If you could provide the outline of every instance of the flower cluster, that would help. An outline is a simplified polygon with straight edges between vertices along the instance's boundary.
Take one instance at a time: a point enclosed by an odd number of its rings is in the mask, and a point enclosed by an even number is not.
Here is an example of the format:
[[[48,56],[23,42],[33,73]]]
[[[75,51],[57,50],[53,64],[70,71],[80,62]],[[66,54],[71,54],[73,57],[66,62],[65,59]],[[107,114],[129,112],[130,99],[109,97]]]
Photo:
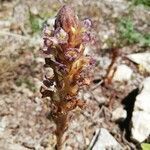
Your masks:
[[[46,28],[45,26],[43,39],[44,39],[43,53],[46,54],[45,63],[46,63],[45,67],[50,67],[54,68],[55,76],[57,76],[57,81],[55,81],[56,77],[55,78],[48,78],[47,76],[43,83],[46,87],[49,87],[53,85],[54,81],[56,82],[57,86],[56,90],[60,91],[59,92],[59,96],[64,98],[60,100],[68,99],[66,98],[68,97],[72,97],[77,95],[78,91],[81,86],[86,85],[90,83],[90,80],[85,73],[88,68],[93,64],[93,60],[88,56],[84,56],[84,53],[85,45],[94,39],[91,37],[90,31],[92,24],[90,20],[88,19],[83,20],[85,21],[80,22],[70,6],[69,6],[64,5],[60,10],[56,18],[54,28],[55,29],[51,30],[47,27]],[[44,94],[45,92],[43,88],[42,91],[43,97],[47,96],[49,95]],[[52,93],[52,91],[48,92],[48,91],[45,93]],[[45,88],[46,91],[49,88]]]
[[[74,13],[73,9],[69,6],[64,5],[60,10],[56,18],[53,31],[48,28],[50,27],[45,27],[43,33],[44,45],[42,51],[45,56],[45,67],[47,71],[41,90],[42,97],[51,97],[54,108],[55,108],[52,113],[53,118],[57,126],[57,132],[59,137],[65,125],[66,127],[65,121],[67,117],[66,115],[69,111],[74,109],[77,106],[81,107],[85,104],[76,98],[79,90],[82,86],[90,84],[90,70],[94,63],[94,60],[90,56],[84,55],[85,45],[94,40],[90,32],[92,24],[90,20],[86,19],[82,22],[78,20],[78,17]],[[53,69],[54,75],[50,76],[48,71],[50,67]],[[53,91],[52,89],[53,86]]]

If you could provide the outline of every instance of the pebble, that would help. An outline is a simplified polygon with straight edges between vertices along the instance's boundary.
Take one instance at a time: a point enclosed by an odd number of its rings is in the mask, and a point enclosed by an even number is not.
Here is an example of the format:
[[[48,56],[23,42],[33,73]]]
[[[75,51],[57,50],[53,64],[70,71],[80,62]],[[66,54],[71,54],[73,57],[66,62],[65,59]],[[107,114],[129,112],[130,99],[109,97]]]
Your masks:
[[[123,65],[119,65],[116,70],[113,78],[114,81],[121,81],[119,82],[123,81],[127,81],[131,79],[133,71],[131,68],[126,65],[122,64]]]
[[[150,72],[150,53],[137,53],[135,54],[131,54],[127,56],[129,59],[139,65],[141,65],[139,67],[144,69],[148,72]]]
[[[134,109],[132,117],[132,126],[131,130],[132,134],[132,138],[138,141],[138,142],[142,142],[147,139],[150,134],[150,101],[150,76],[143,81],[141,88],[142,89],[138,96],[137,95],[134,107]]]
[[[112,116],[111,120],[114,121],[121,120],[119,119],[123,120],[127,117],[127,113],[122,106],[121,106],[117,108],[112,112]]]
[[[115,139],[106,129],[102,128],[101,129],[97,129],[93,138],[90,145],[89,149],[94,150],[104,150],[108,149],[111,150],[111,149],[116,150],[122,150],[122,147],[121,146]]]

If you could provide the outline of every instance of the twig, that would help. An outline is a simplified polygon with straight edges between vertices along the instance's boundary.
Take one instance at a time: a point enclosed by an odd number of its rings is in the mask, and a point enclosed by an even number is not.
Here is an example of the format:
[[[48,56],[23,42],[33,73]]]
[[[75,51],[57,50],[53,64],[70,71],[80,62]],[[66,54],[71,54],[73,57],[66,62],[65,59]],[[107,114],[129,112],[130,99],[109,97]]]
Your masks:
[[[112,81],[113,75],[114,77],[115,69],[115,64],[118,58],[119,54],[119,49],[115,48],[116,49],[112,49],[112,59],[111,63],[108,68],[106,75],[104,78],[104,84],[110,84]]]
[[[92,91],[98,88],[104,81],[105,80],[101,80],[100,82],[90,89],[92,90]]]

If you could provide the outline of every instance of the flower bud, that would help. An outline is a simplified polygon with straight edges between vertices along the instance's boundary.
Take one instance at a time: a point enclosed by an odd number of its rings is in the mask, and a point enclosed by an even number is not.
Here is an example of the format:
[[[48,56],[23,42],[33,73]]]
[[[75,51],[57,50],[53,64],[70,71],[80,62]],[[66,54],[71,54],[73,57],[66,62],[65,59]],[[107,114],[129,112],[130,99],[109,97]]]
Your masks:
[[[73,10],[70,6],[64,5],[60,10],[58,13],[57,18],[56,16],[55,26],[54,24],[55,29],[59,28],[60,27],[64,29],[62,30],[64,30],[68,33],[71,31],[72,27],[77,28],[79,25],[78,19]]]

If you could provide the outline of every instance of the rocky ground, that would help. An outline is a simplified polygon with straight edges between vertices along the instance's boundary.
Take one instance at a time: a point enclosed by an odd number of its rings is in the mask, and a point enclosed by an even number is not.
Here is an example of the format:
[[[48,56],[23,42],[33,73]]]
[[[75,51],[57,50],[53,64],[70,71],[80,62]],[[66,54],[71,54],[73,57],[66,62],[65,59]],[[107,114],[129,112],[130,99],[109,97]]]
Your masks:
[[[93,72],[93,82],[88,88],[84,88],[79,94],[79,97],[86,101],[87,106],[82,111],[78,108],[72,112],[72,118],[70,121],[69,128],[66,134],[68,135],[65,142],[66,150],[101,150],[112,149],[117,150],[122,149],[127,150],[134,149],[141,150],[141,143],[150,143],[150,105],[149,101],[150,97],[150,38],[149,34],[150,28],[150,5],[148,1],[140,0],[127,1],[127,0],[80,0],[75,1],[69,0],[50,0],[1,0],[0,3],[0,92],[0,150],[45,150],[54,149],[56,141],[54,134],[55,126],[49,115],[50,109],[50,99],[42,99],[39,90],[44,73],[43,65],[44,61],[39,51],[42,40],[41,37],[41,31],[44,23],[53,26],[55,16],[60,7],[64,4],[69,4],[73,6],[77,13],[80,19],[91,18],[93,25],[93,33],[96,38],[96,44],[87,47],[85,52],[91,55],[96,59],[96,66]]]

